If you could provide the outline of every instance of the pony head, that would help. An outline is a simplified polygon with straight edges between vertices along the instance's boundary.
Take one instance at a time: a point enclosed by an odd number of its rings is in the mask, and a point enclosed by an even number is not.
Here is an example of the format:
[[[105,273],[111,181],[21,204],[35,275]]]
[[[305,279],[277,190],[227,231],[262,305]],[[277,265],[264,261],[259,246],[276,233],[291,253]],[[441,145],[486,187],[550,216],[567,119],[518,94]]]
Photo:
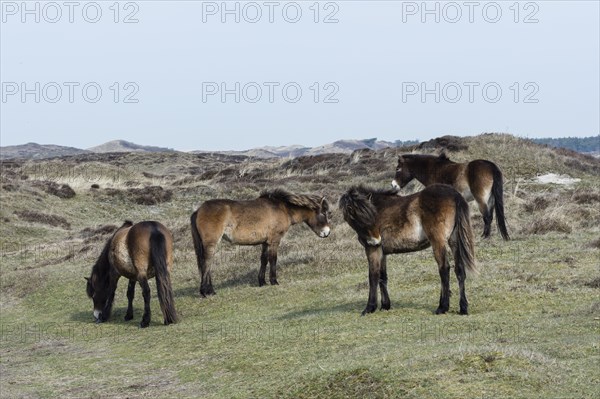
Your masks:
[[[86,283],[86,290],[88,297],[92,299],[93,303],[93,315],[94,319],[97,323],[105,321],[109,318],[110,314],[111,304],[107,303],[112,300],[109,298],[110,272],[109,252],[112,236],[107,242],[100,256],[92,268],[91,276],[89,278],[85,277]]]
[[[100,286],[100,279],[97,273],[92,272],[91,277],[85,278],[87,282],[86,285],[86,290],[88,297],[92,299],[93,303],[93,315],[95,322],[99,323],[107,320],[109,315],[104,313],[104,309],[106,304],[108,300],[108,290]]]
[[[306,224],[312,229],[315,234],[322,238],[325,238],[329,236],[331,230],[329,225],[331,216],[330,207],[328,202],[325,197],[321,197],[318,203],[319,205],[313,209],[314,213],[306,220]]]
[[[399,157],[394,180],[392,182],[392,187],[397,188],[402,188],[406,186],[414,177],[410,167],[407,160],[404,156],[400,155]]]

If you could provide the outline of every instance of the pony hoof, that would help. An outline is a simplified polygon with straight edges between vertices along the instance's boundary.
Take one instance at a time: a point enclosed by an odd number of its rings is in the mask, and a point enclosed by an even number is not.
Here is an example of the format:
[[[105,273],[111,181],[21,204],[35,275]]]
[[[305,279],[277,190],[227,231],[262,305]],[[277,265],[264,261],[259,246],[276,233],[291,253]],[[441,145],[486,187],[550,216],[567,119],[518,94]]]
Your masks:
[[[280,284],[276,281],[278,280],[272,280],[270,281],[271,285],[278,285]]]
[[[133,319],[133,315],[131,314],[132,315],[128,314],[127,314],[124,316],[124,320],[127,321],[129,321]]]
[[[369,313],[373,313],[376,309],[376,307],[368,306],[362,311],[361,316],[364,316]]]
[[[259,280],[258,284],[260,288],[261,287],[263,286],[266,285],[266,282],[263,280]]]
[[[466,310],[460,310],[459,314],[462,315],[468,315],[468,311]]]
[[[147,321],[143,321],[141,322],[139,327],[142,328],[146,328],[148,327],[150,323]]]
[[[214,290],[215,289],[208,289],[204,290],[200,290],[200,296],[203,298],[205,298],[209,296],[214,295],[216,294]]]
[[[386,304],[382,304],[381,309],[382,310],[389,310],[391,308],[391,304],[389,303],[384,303]]]
[[[445,310],[441,308],[438,308],[435,313],[438,314],[445,314],[447,311],[447,309]]]

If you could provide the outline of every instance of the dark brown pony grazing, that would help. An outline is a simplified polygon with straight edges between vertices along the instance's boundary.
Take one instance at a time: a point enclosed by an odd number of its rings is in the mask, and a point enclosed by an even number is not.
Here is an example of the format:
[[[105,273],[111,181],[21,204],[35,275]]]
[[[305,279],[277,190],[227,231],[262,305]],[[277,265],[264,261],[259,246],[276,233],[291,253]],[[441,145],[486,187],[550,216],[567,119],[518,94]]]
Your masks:
[[[149,325],[151,316],[150,307],[150,288],[147,280],[156,276],[158,296],[164,320],[165,325],[177,322],[177,314],[175,309],[170,277],[173,253],[172,246],[173,241],[171,232],[162,224],[152,221],[145,221],[135,224],[127,220],[107,242],[101,254],[92,269],[91,277],[87,279],[87,294],[94,302],[94,317],[97,322],[105,322],[110,316],[118,280],[122,276],[129,279],[129,284],[127,292],[128,304],[125,320],[131,320],[133,316],[133,302],[136,282],[140,283],[144,300],[144,312],[140,326],[143,328]]]
[[[455,263],[455,272],[458,280],[460,292],[460,314],[468,314],[468,303],[465,292],[466,270],[476,273],[472,232],[469,220],[469,208],[463,197],[450,186],[435,184],[415,194],[403,197],[398,195],[398,190],[379,190],[356,186],[347,191],[340,199],[339,204],[347,223],[357,232],[359,241],[365,249],[369,265],[369,292],[368,303],[362,314],[374,312],[377,306],[377,284],[381,292],[381,309],[390,309],[390,301],[387,288],[386,256],[390,254],[419,251],[431,246],[438,265],[441,279],[441,293],[437,314],[446,313],[449,308],[449,265],[446,244],[452,249]]]
[[[457,163],[450,161],[444,153],[438,156],[409,154],[399,156],[395,179],[392,183],[393,186],[402,188],[412,180],[416,179],[426,186],[438,183],[451,185],[468,201],[475,199],[483,218],[484,224],[484,230],[482,236],[486,238],[490,236],[494,209],[496,210],[496,221],[501,234],[504,240],[509,240],[504,213],[503,196],[503,176],[496,164],[486,160],[476,160],[466,163]]]
[[[215,294],[212,284],[211,273],[211,260],[215,253],[217,245],[222,238],[231,243],[239,245],[262,245],[261,263],[258,278],[259,286],[263,286],[265,282],[266,264],[270,263],[270,281],[272,285],[278,284],[276,276],[277,251],[281,240],[291,226],[304,221],[321,239],[330,235],[329,218],[329,204],[323,196],[304,194],[293,194],[281,189],[274,190],[263,192],[258,199],[239,201],[224,199],[215,199],[204,202],[191,217],[191,228],[201,280],[200,293],[202,297]]]

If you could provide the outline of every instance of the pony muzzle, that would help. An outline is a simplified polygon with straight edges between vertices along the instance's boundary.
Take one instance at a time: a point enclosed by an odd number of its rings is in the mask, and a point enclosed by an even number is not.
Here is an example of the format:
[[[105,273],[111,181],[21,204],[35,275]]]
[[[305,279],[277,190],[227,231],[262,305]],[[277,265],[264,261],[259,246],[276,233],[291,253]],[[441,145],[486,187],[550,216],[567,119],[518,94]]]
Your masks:
[[[318,235],[320,236],[318,237],[324,238],[328,237],[330,234],[330,228],[327,226],[321,230]]]
[[[100,323],[102,322],[101,318],[102,312],[96,309],[94,309],[93,315],[96,323]]]
[[[378,246],[380,245],[382,241],[381,236],[377,237],[369,237],[366,241],[366,243],[370,246]]]
[[[400,186],[397,181],[396,179],[393,179],[391,183],[391,186],[396,189],[399,189],[400,187]]]

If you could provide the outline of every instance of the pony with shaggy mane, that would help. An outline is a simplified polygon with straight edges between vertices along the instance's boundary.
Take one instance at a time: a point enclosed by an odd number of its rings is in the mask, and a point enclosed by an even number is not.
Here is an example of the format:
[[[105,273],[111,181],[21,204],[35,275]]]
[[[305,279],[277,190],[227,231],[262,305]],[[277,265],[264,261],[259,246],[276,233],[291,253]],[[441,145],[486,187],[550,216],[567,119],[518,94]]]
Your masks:
[[[362,314],[373,313],[377,307],[377,286],[381,292],[381,309],[389,310],[391,305],[387,287],[386,257],[392,254],[420,251],[431,246],[437,263],[441,280],[441,288],[439,305],[435,313],[440,314],[449,311],[449,272],[450,268],[446,246],[450,247],[454,254],[455,269],[460,291],[460,314],[468,314],[468,303],[465,291],[466,271],[476,272],[473,237],[469,219],[469,208],[463,197],[449,185],[433,185],[418,193],[407,196],[399,196],[396,189],[377,190],[362,186],[351,187],[340,199],[339,205],[345,220],[357,233],[360,244],[364,247],[369,265],[369,292],[368,303]]]

